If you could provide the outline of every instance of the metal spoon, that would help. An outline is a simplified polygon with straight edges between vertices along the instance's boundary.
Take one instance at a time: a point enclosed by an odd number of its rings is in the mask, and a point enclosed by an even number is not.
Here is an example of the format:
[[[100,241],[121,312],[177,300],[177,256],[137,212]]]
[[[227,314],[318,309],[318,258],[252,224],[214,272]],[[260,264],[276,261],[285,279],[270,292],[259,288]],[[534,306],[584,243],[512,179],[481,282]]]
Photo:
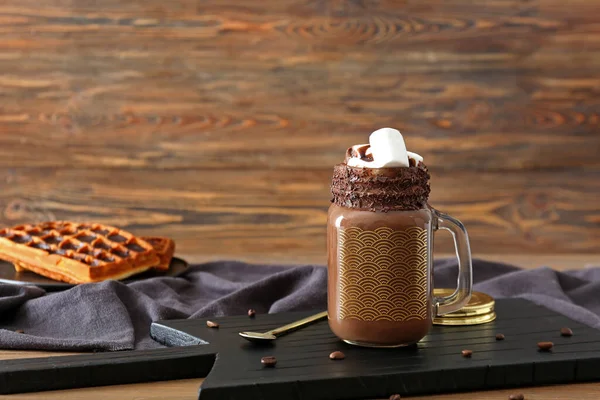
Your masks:
[[[277,337],[295,330],[299,328],[320,320],[327,317],[327,311],[322,312],[288,324],[263,333],[253,332],[240,332],[239,335],[244,338],[250,341],[255,342],[267,342],[275,340]]]

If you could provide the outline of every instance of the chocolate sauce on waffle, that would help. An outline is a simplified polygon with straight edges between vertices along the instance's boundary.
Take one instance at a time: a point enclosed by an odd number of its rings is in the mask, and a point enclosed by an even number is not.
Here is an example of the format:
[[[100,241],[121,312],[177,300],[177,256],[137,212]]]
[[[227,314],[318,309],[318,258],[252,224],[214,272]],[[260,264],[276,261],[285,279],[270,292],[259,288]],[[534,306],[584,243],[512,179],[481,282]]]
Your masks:
[[[123,237],[125,236],[117,235],[113,235],[106,237],[111,241],[119,243],[123,243],[127,241],[127,238]]]
[[[78,240],[83,242],[90,243],[94,241],[97,237],[93,235],[83,234],[81,235],[76,236],[76,237]]]
[[[16,235],[12,237],[11,240],[12,241],[16,243],[21,243],[19,244],[27,243],[31,241],[31,237],[27,235]]]
[[[39,242],[41,243],[34,243],[33,242],[32,247],[45,250],[49,250],[50,248],[51,247],[47,244],[43,242]]]
[[[124,246],[126,247],[130,250],[137,252],[144,251],[143,247],[136,243],[129,243]]]
[[[51,244],[57,244],[61,243],[64,239],[62,237],[53,235],[48,237],[45,240],[46,243]]]
[[[125,249],[113,249],[112,248],[111,253],[121,258],[126,258],[129,254],[129,252]]]

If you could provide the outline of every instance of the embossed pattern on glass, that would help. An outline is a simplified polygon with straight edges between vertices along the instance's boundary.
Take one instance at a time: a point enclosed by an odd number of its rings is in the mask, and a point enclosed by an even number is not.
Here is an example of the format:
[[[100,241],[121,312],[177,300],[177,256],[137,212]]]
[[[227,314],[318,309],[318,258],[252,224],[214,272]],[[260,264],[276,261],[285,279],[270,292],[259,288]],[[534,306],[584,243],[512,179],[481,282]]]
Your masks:
[[[397,321],[424,320],[428,318],[427,267],[427,230],[417,226],[402,230],[393,230],[388,227],[381,227],[374,230],[365,230],[355,227],[338,230],[339,281],[339,319],[354,319],[364,321]]]

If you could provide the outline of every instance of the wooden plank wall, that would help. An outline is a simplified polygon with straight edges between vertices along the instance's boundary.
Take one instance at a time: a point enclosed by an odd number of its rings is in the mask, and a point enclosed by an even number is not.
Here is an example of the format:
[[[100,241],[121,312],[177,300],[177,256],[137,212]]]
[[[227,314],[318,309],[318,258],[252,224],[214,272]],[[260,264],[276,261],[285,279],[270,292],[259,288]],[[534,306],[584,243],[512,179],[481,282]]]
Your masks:
[[[328,186],[332,165],[341,160],[347,146],[365,141],[370,131],[385,126],[397,127],[405,134],[409,149],[423,155],[433,174],[431,204],[462,219],[469,229],[474,253],[598,253],[600,245],[600,1],[596,0],[387,0],[97,0],[5,0],[0,3],[0,204],[2,225],[49,219],[93,220],[123,226],[139,234],[170,235],[176,239],[180,253],[210,258],[235,258],[309,260],[324,263],[326,210],[329,204]]]

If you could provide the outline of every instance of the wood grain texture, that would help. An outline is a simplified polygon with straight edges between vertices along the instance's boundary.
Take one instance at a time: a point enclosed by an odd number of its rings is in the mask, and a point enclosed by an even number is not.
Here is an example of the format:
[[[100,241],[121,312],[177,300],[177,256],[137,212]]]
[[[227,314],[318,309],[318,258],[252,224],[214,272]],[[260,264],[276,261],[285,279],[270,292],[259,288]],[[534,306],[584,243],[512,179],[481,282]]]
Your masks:
[[[197,390],[204,379],[189,379],[164,382],[157,382],[145,384],[135,384],[53,391],[12,395],[0,395],[0,399],[39,400],[77,400],[85,398],[91,400],[104,400],[108,398],[116,398],[124,400],[158,399],[189,400],[194,400],[198,399]],[[600,396],[600,383],[586,383],[584,384],[556,385],[541,387],[529,387],[505,390],[482,391],[453,394],[425,396],[417,397],[421,400],[502,400],[507,399],[510,394],[519,393],[525,394],[527,400],[562,400],[567,399],[590,400],[597,400]]]
[[[108,386],[77,389],[48,391],[44,392],[27,393],[10,395],[0,395],[0,399],[4,399],[35,400],[39,399],[58,400],[79,400],[83,399],[96,400],[116,399],[129,400],[165,399],[180,400],[197,400],[198,396],[197,391],[203,379],[187,379],[162,382],[156,382],[141,384],[135,384]]]
[[[177,252],[188,254],[218,254],[236,258],[248,255],[278,257],[291,253],[318,256],[325,262],[325,236],[323,232],[330,198],[328,186],[331,170],[273,170],[169,171],[114,170],[109,173],[102,169],[69,170],[60,169],[14,169],[0,178],[0,202],[5,204],[0,220],[5,225],[21,221],[71,218],[84,221],[92,220],[111,225],[127,226],[134,234],[149,235],[157,232],[173,237],[177,244]],[[474,254],[485,253],[489,248],[498,252],[534,252],[539,249],[552,249],[553,254],[572,251],[594,253],[600,233],[600,218],[595,193],[600,192],[600,171],[581,172],[576,180],[570,172],[524,172],[506,173],[459,171],[433,173],[431,205],[462,220],[469,229]],[[450,237],[440,232],[438,244],[448,249]],[[565,237],[574,237],[578,239],[565,241]]]
[[[53,357],[72,355],[79,354],[72,352],[56,352],[34,351],[12,350],[0,350],[0,360],[7,360],[27,358]]]
[[[470,231],[475,253],[526,252],[597,253],[600,243],[600,217],[595,199],[599,197],[600,145],[600,1],[516,0],[485,0],[476,5],[464,0],[335,0],[266,0],[254,3],[237,0],[139,0],[61,1],[7,0],[0,3],[0,153],[2,226],[51,218],[90,219],[114,223],[139,233],[172,235],[180,251],[191,255],[274,258],[307,256],[318,259],[324,251],[324,227],[330,168],[341,159],[347,146],[366,141],[369,132],[382,126],[395,126],[405,133],[409,149],[423,154],[434,175],[432,204],[463,219]]]

